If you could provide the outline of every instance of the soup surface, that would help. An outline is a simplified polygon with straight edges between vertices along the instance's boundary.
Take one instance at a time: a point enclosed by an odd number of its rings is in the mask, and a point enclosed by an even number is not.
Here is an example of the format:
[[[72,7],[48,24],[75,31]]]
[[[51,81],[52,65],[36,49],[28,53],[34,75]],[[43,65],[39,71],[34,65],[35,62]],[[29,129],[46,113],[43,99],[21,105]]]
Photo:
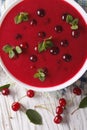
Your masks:
[[[80,69],[84,63],[86,59],[87,49],[87,45],[86,41],[87,37],[87,29],[86,24],[79,12],[73,7],[66,2],[62,0],[42,0],[44,1],[38,0],[26,0],[21,2],[14,7],[10,11],[6,16],[3,21],[0,30],[0,52],[1,58],[4,64],[11,74],[19,80],[29,85],[37,87],[53,87],[56,85],[58,85],[67,81],[75,75]],[[9,55],[2,48],[6,46],[4,45],[10,45],[13,49],[15,55],[13,58],[9,58]],[[15,49],[16,47],[20,47],[18,52],[22,54],[15,54],[17,53]],[[73,29],[72,25],[75,25],[76,29]],[[26,19],[23,19],[23,17],[20,17],[24,15]],[[22,52],[19,52],[21,48]]]

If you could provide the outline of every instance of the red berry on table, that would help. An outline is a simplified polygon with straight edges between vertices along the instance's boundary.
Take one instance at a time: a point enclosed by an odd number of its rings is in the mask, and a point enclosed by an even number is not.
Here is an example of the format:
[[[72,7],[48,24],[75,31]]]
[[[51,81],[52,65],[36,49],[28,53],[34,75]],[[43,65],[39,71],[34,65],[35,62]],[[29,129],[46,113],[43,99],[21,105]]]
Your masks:
[[[65,107],[66,106],[66,102],[65,98],[60,98],[59,101],[60,106]]]
[[[9,95],[10,92],[8,88],[4,88],[2,91],[2,94],[5,96]]]
[[[61,106],[57,106],[56,109],[56,114],[58,114],[58,115],[63,113],[63,107]]]
[[[35,93],[33,90],[28,90],[27,92],[27,96],[31,98],[34,97]]]
[[[55,115],[54,121],[56,124],[60,124],[62,121],[62,116],[61,115],[57,115],[56,117]]]
[[[19,110],[21,106],[19,102],[14,102],[12,105],[12,110],[14,111],[18,111]]]
[[[77,95],[81,95],[82,92],[80,88],[79,87],[75,87],[73,90],[73,93]]]

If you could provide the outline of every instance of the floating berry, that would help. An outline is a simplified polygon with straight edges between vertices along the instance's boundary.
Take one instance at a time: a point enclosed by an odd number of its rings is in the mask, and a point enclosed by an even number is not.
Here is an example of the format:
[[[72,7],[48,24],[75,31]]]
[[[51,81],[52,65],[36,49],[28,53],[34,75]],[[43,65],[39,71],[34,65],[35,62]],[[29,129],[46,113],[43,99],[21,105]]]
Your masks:
[[[82,93],[81,89],[79,87],[75,87],[73,90],[73,93],[77,95],[81,95]]]
[[[66,100],[64,98],[60,98],[59,101],[59,103],[61,107],[65,107],[66,105]]]
[[[57,55],[59,52],[59,48],[57,47],[53,47],[50,49],[50,53],[54,55]]]
[[[62,57],[64,61],[69,62],[72,60],[72,56],[69,54],[64,54],[63,57]]]
[[[44,32],[38,32],[38,37],[44,38],[46,35],[46,33]]]
[[[22,39],[22,35],[21,34],[17,34],[16,37],[17,40]]]
[[[69,45],[68,41],[67,40],[63,40],[60,42],[61,46],[66,47]]]
[[[30,57],[30,61],[35,62],[37,61],[37,56],[35,55],[31,55]]]
[[[48,72],[48,70],[45,66],[43,69],[43,73],[47,76]]]
[[[10,95],[9,94],[10,92],[8,88],[5,88],[1,91],[4,96]]]
[[[37,25],[37,21],[35,19],[31,19],[33,20],[29,20],[31,21],[29,22],[31,26],[36,25]]]
[[[44,9],[38,9],[37,11],[37,15],[40,17],[44,17],[46,13]]]
[[[62,26],[60,25],[58,25],[54,27],[55,32],[62,32],[63,30]]]
[[[27,42],[23,42],[22,44],[21,42],[19,46],[23,49],[29,48],[28,47],[28,43]]]
[[[27,96],[31,98],[34,97],[35,93],[33,90],[28,90],[27,92]]]
[[[19,110],[21,106],[19,102],[14,102],[12,105],[12,110],[14,111],[18,111]]]
[[[61,114],[63,113],[63,107],[61,106],[57,106],[56,109],[56,114],[60,115]]]
[[[61,115],[57,115],[56,117],[55,115],[54,121],[56,124],[60,124],[62,121],[62,116]]]
[[[63,14],[62,16],[62,20],[65,21],[66,21],[67,14]]]
[[[74,30],[72,31],[72,35],[74,38],[78,38],[80,34],[79,30]]]

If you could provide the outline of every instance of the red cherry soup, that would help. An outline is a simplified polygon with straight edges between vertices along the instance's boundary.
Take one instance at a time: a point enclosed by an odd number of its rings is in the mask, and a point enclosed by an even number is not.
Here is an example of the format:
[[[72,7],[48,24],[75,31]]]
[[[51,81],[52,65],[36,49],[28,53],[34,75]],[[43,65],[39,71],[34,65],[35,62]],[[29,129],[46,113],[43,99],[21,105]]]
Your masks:
[[[6,16],[1,26],[0,31],[0,44],[1,58],[6,67],[12,75],[21,81],[29,85],[31,85],[37,87],[52,87],[56,85],[58,85],[65,82],[74,76],[80,69],[84,63],[86,59],[86,51],[87,45],[86,41],[87,33],[87,29],[86,24],[82,17],[77,10],[66,2],[62,0],[42,0],[44,1],[38,0],[25,0],[20,3],[13,8],[11,10]],[[12,59],[11,60],[8,56],[2,49],[4,45],[9,44],[13,46],[17,46],[23,43],[27,43],[29,47],[25,48],[24,52],[17,57]],[[79,27],[78,32],[79,30],[79,35],[76,37],[72,36],[72,31],[69,24],[61,17],[65,14],[69,14],[73,16],[74,18],[78,18],[79,20]],[[52,37],[53,44],[58,48],[58,50],[54,49],[54,50],[47,49],[47,50],[40,53],[37,51],[37,47],[39,43],[43,41],[46,38],[50,38],[48,37]],[[25,22],[23,22],[19,24],[15,24],[14,19],[16,15],[20,13],[21,12],[25,12],[29,13],[29,20]],[[36,73],[39,68],[43,68],[46,67],[48,72],[45,81],[41,82],[38,78],[34,78],[34,74]],[[36,56],[36,59],[32,59],[35,58]]]

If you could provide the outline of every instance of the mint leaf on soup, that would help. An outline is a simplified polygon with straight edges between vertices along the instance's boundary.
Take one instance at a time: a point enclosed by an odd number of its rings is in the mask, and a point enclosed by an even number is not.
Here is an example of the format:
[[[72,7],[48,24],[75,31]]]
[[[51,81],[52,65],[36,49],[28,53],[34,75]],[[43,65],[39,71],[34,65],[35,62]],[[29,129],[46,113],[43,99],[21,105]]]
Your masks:
[[[8,52],[12,50],[12,46],[8,44],[4,46],[2,47],[4,48],[2,48],[4,52],[8,53],[10,53]]]
[[[51,48],[53,46],[52,37],[49,37],[49,38],[42,40],[44,41],[38,44],[38,49],[39,53],[45,51],[49,48]]]
[[[43,69],[38,69],[36,73],[34,74],[34,78],[38,78],[39,80],[43,82],[46,78],[46,74],[45,74]]]
[[[15,52],[12,50],[10,50],[9,53],[9,58],[11,59],[15,57]]]
[[[70,24],[72,23],[73,19],[72,15],[67,15],[66,18],[66,22]]]
[[[15,49],[18,54],[21,54],[22,53],[22,49],[18,46],[17,45]]]
[[[31,109],[28,109],[26,112],[27,117],[28,117],[31,122],[37,125],[41,125],[42,123],[42,118],[40,114],[35,110]]]
[[[17,24],[22,23],[22,22],[30,20],[29,19],[29,14],[26,12],[21,12],[17,15],[16,15],[14,19],[16,25]]]

